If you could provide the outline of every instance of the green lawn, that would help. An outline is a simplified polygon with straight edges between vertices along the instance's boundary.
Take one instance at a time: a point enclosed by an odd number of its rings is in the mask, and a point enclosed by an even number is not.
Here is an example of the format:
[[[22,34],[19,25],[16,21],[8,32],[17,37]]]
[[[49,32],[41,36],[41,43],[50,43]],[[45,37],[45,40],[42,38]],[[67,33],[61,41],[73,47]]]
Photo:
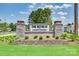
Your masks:
[[[65,55],[63,56],[67,55],[72,56],[72,55],[76,56],[74,55],[79,55],[79,45],[54,45],[50,46],[50,45],[45,46],[35,45],[0,45],[0,55],[7,56],[51,56],[55,55],[53,56],[57,55],[55,56],[63,55],[61,56]]]

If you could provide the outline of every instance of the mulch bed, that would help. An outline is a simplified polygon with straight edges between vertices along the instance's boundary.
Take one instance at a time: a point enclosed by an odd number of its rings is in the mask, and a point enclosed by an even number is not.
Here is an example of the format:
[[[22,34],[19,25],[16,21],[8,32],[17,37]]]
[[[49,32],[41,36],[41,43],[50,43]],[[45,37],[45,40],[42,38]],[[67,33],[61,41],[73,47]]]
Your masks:
[[[14,44],[20,44],[33,45],[46,45],[59,44],[68,44],[68,42],[63,40],[18,40],[14,41]]]

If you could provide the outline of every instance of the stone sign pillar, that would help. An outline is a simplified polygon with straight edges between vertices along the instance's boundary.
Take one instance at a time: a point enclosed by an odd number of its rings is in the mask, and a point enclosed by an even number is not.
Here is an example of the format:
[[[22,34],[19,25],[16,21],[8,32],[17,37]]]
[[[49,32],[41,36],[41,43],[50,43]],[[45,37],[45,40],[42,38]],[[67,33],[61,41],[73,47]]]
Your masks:
[[[24,21],[17,21],[16,32],[16,36],[21,39],[24,39],[25,37],[25,25]]]
[[[61,36],[59,35],[63,34],[64,31],[62,21],[55,21],[54,24],[54,36],[56,37],[57,36]]]

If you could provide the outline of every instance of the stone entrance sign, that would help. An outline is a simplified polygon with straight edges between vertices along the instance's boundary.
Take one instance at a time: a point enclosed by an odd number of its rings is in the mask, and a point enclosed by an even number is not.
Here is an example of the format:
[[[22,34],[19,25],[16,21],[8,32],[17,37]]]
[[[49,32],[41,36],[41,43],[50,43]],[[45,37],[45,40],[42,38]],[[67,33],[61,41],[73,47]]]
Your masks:
[[[25,33],[26,35],[25,30],[25,25],[24,21],[17,21],[16,32],[16,36],[20,38],[21,39],[25,39]],[[62,21],[55,21],[54,24],[54,31],[52,32],[54,36],[60,36],[64,31],[64,30],[63,26]],[[44,32],[44,31],[43,30],[43,32]],[[46,32],[47,32],[47,31],[46,30]]]
[[[17,21],[16,32],[17,37],[21,38],[22,39],[26,38],[25,37],[25,25],[24,21]]]
[[[60,36],[64,31],[62,21],[55,21],[54,24],[54,36]]]

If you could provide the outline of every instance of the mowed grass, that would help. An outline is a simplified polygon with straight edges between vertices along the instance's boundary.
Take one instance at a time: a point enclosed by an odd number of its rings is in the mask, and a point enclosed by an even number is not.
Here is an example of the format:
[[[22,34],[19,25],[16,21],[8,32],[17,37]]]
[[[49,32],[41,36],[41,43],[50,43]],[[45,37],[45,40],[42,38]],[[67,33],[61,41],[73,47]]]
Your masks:
[[[79,45],[0,45],[0,56],[79,56]]]

